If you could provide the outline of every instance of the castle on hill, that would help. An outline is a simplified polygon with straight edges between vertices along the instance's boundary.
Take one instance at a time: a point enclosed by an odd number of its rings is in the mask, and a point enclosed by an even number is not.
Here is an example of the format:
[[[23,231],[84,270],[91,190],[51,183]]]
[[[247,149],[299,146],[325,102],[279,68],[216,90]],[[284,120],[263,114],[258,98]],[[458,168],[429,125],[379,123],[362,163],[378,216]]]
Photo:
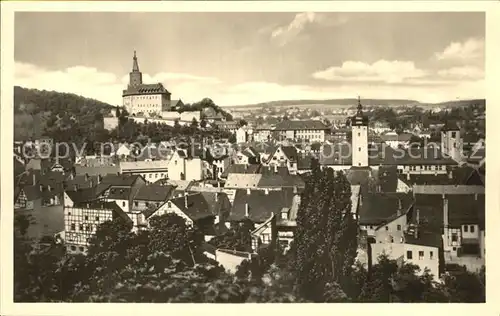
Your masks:
[[[183,100],[172,100],[170,92],[164,87],[162,83],[143,83],[142,73],[139,68],[136,52],[134,51],[132,70],[129,74],[129,84],[122,94],[123,102],[123,106],[130,116],[135,117],[152,117],[167,120],[177,120],[185,122],[190,122],[194,119],[200,121],[201,111],[185,111],[179,112],[184,106]]]

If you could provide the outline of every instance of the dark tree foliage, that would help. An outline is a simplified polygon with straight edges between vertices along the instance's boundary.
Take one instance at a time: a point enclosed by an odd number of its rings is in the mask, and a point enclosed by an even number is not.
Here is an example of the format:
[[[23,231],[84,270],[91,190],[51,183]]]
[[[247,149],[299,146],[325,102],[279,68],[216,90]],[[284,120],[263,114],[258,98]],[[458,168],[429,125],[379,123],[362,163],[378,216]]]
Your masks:
[[[349,276],[351,272],[351,267],[354,263],[357,247],[357,223],[351,214],[350,185],[344,174],[340,172],[336,174],[330,169],[320,170],[317,166],[307,180],[305,190],[302,197],[297,217],[297,230],[294,238],[296,245],[296,253],[295,264],[297,272],[297,282],[300,295],[307,299],[318,302],[325,301],[325,293],[329,290],[335,292],[338,284],[343,276]]]
[[[208,243],[218,248],[229,249],[239,251],[252,252],[251,241],[251,232],[255,227],[253,223],[249,220],[245,220],[239,225],[233,226],[232,228],[222,235],[212,238]]]

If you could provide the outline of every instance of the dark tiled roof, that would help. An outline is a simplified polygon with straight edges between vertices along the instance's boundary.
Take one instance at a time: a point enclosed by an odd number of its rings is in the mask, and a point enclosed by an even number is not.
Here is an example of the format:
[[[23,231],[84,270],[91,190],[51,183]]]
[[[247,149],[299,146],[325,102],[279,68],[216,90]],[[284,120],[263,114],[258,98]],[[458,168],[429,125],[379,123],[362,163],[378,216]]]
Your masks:
[[[484,228],[485,208],[485,194],[471,195],[463,195],[449,195],[445,197],[448,199],[448,210],[449,214],[448,217],[449,225],[452,227],[457,227],[464,224],[478,224]]]
[[[250,220],[257,223],[263,222],[269,218],[272,213],[279,214],[283,208],[291,208],[294,194],[292,189],[284,189],[280,191],[273,191],[271,190],[266,194],[264,190],[253,190],[248,195],[246,190],[237,190],[234,200],[233,205],[229,219],[232,221],[242,221],[245,217],[245,206],[248,202]]]
[[[409,244],[425,246],[440,248],[442,248],[443,244],[442,238],[440,233],[432,231],[428,231],[420,229],[419,229],[416,239],[414,234],[405,234],[405,243]]]
[[[402,212],[405,212],[413,203],[413,199],[411,195],[402,193],[366,193],[361,196],[361,203],[359,209],[359,223],[365,225],[367,224],[372,225],[379,225],[385,222],[397,213],[399,206],[399,202],[401,199]]]
[[[147,185],[143,185],[138,191],[133,200],[150,201],[165,201],[170,197],[173,192],[174,186],[170,185],[151,184]]]
[[[113,187],[113,186],[109,188],[109,193],[107,197],[107,198],[111,199],[124,200],[128,200],[130,197],[131,192],[131,188],[117,187]]]
[[[161,93],[170,94],[161,83],[156,83],[154,84],[143,84],[136,86],[130,86],[125,90],[123,90],[123,96],[129,95],[142,94],[156,94]]]
[[[378,170],[377,175],[378,185],[379,185],[382,192],[396,192],[398,183],[398,173],[397,166],[380,166]]]
[[[284,120],[276,125],[275,130],[279,131],[294,130],[327,130],[330,128],[323,123],[323,122],[315,120],[306,120],[296,121],[288,120]]]
[[[171,202],[177,206],[184,214],[194,221],[212,216],[214,215],[210,212],[210,208],[207,202],[204,198],[202,194],[198,193],[194,194],[189,194],[187,197],[187,208],[185,202],[185,197],[180,197],[172,199]]]
[[[207,203],[208,207],[208,211],[215,216],[222,215],[226,217],[229,216],[231,209],[231,204],[226,194],[225,193],[211,192],[200,192],[200,193]]]

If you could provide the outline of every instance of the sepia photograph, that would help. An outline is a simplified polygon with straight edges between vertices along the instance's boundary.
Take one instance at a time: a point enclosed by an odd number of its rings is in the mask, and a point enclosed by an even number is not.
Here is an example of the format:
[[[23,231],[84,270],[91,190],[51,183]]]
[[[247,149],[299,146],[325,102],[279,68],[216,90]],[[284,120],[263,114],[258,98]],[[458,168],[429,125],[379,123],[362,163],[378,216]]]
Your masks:
[[[2,206],[12,219],[12,298],[14,303],[486,303],[486,245],[485,238],[486,216],[486,12],[327,12],[320,10],[260,12],[199,12],[25,11],[13,12],[12,81],[1,87],[12,91],[10,105],[2,103],[2,113],[12,125],[13,179],[2,165]],[[7,180],[12,190],[5,194]]]

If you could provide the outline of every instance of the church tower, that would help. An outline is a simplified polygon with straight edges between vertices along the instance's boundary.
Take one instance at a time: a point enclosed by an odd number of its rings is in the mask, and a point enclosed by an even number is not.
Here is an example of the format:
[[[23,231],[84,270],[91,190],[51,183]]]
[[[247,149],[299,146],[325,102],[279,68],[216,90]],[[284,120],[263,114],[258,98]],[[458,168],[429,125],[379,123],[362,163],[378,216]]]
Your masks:
[[[368,117],[363,114],[362,107],[359,97],[358,99],[357,113],[351,118],[352,138],[351,148],[352,152],[352,167],[368,167]]]
[[[132,72],[129,73],[129,86],[132,87],[138,86],[142,84],[142,74],[139,69],[136,53],[135,49],[134,51],[133,62]]]

